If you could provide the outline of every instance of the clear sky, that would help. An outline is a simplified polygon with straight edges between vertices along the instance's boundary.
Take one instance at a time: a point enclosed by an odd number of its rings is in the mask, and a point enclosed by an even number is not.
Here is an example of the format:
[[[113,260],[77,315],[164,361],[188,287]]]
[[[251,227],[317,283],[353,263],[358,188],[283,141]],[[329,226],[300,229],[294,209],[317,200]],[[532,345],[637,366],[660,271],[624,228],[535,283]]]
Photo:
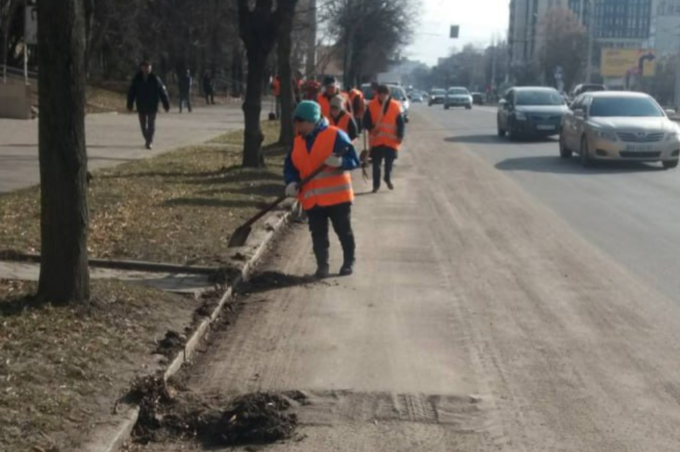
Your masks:
[[[509,15],[509,0],[418,0],[421,2],[420,15],[413,44],[406,49],[406,54],[409,58],[421,61],[429,65],[435,65],[439,57],[448,56],[453,47],[462,48],[465,44],[470,43],[486,47],[491,43],[494,35],[504,38],[507,34]],[[451,25],[460,25],[460,38],[456,40],[449,38],[449,29]]]

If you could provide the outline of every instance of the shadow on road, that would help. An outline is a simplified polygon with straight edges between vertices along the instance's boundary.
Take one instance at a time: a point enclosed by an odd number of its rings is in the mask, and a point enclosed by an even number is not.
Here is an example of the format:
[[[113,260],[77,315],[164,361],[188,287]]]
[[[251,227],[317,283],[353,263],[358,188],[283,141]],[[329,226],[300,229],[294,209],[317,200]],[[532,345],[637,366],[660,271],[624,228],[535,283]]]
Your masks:
[[[480,135],[464,135],[445,138],[445,141],[451,143],[478,144],[510,145],[514,145],[526,143],[556,143],[556,140],[552,138],[524,138],[510,141],[507,137],[500,137],[494,134],[482,134]]]
[[[578,158],[573,158],[568,160],[562,159],[557,156],[544,156],[538,156],[522,157],[507,159],[496,164],[496,168],[503,171],[526,171],[542,173],[571,174],[581,175],[596,174],[615,174],[641,172],[650,172],[665,171],[661,166],[654,166],[645,163],[627,162],[613,162],[595,163],[593,167],[589,168],[583,168],[580,164]]]

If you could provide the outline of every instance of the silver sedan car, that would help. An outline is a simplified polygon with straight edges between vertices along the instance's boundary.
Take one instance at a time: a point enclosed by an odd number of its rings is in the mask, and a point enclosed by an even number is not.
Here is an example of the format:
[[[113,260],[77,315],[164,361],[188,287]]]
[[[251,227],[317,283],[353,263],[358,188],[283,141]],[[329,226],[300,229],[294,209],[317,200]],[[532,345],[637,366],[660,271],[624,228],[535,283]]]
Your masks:
[[[608,92],[589,92],[578,96],[570,106],[570,110],[562,119],[559,144],[561,158],[571,158],[572,153],[578,153],[583,166],[588,166],[594,161],[607,161],[620,160],[644,162],[661,162],[665,168],[674,168],[678,166],[680,154],[680,139],[678,125],[668,118],[667,114],[651,96],[643,93],[606,91]]]

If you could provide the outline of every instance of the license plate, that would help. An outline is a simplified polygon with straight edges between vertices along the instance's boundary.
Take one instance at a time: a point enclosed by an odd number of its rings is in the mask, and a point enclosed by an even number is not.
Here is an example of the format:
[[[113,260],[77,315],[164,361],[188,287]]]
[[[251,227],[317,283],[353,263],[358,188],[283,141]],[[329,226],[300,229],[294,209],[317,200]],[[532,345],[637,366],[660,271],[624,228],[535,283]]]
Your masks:
[[[556,125],[537,125],[537,130],[555,130]]]
[[[626,151],[637,152],[651,152],[655,151],[653,147],[654,146],[646,145],[627,145],[626,147]]]

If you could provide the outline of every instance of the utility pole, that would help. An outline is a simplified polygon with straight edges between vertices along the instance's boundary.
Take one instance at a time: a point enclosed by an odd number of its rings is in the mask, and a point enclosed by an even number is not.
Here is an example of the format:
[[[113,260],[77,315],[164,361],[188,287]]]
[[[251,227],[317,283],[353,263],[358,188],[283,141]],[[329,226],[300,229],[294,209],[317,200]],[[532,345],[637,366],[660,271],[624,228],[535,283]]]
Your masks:
[[[678,53],[676,57],[676,64],[675,81],[674,100],[674,104],[676,112],[680,111],[680,41],[678,47]]]
[[[306,62],[306,76],[309,77],[316,75],[316,46],[317,24],[317,0],[308,0],[308,27],[307,46],[308,48]]]
[[[587,51],[586,74],[586,81],[591,84],[592,81],[592,69],[593,47],[593,25],[595,14],[596,0],[588,0],[589,8],[587,31],[588,37]],[[585,16],[585,10],[584,12],[584,18]]]

